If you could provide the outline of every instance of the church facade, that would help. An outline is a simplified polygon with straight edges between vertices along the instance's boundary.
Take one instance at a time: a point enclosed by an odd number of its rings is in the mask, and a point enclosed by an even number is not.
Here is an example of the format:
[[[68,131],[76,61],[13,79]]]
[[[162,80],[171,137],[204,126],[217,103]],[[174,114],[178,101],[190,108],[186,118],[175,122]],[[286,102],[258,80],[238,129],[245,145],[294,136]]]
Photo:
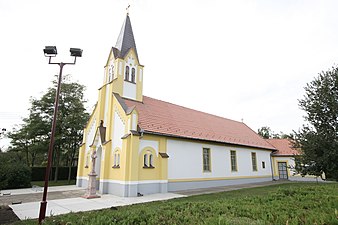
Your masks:
[[[272,154],[276,149],[243,123],[223,118],[142,95],[143,87],[144,66],[140,63],[129,15],[127,15],[116,44],[111,50],[105,67],[103,84],[99,91],[98,101],[84,130],[83,143],[80,148],[77,176],[77,186],[87,187],[88,179],[88,174],[91,170],[91,154],[95,151],[97,155],[95,169],[97,176],[97,185],[99,192],[103,194],[108,193],[120,196],[129,197],[141,194],[163,193],[173,191],[248,183],[267,181],[271,181],[274,177]]]

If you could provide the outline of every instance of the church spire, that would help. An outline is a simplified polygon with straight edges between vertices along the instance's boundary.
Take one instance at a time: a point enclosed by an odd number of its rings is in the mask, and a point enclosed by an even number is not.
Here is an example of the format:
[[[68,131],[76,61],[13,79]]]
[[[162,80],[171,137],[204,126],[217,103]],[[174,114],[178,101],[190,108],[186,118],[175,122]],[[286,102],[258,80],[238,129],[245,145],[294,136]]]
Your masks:
[[[115,48],[117,48],[119,50],[118,57],[122,58],[126,57],[125,56],[131,48],[133,48],[135,52],[138,61],[138,56],[135,42],[132,28],[129,16],[129,13],[127,13],[126,18],[123,24],[118,38],[116,43]]]
[[[143,70],[144,66],[140,64],[138,57],[137,51],[132,28],[130,20],[128,13],[127,13],[126,17],[116,43],[115,47],[112,47],[105,67],[104,80],[104,84],[108,84],[111,89],[111,91],[119,95],[124,98],[132,99],[133,100],[142,102],[143,98]]]

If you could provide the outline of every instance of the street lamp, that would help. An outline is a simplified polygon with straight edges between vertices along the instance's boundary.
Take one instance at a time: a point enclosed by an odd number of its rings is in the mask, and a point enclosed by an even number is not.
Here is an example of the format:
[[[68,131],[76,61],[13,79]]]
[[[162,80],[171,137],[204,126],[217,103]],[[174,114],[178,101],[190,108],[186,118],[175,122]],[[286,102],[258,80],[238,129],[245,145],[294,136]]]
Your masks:
[[[45,181],[44,186],[43,197],[40,206],[39,219],[39,223],[40,225],[45,218],[45,217],[47,205],[47,200],[46,202],[49,177],[51,167],[52,155],[54,144],[54,139],[56,126],[56,122],[58,106],[61,85],[63,66],[66,65],[75,65],[77,56],[78,57],[82,57],[82,54],[83,50],[78,48],[70,48],[70,50],[71,56],[75,57],[73,62],[69,63],[60,62],[60,63],[51,62],[51,58],[56,56],[57,55],[57,51],[56,46],[45,46],[45,50],[44,48],[43,51],[46,57],[49,57],[49,62],[47,63],[52,64],[59,65],[60,69],[58,80],[57,88],[55,98],[54,111],[51,131],[51,135],[48,152],[48,156],[47,165],[45,173]]]

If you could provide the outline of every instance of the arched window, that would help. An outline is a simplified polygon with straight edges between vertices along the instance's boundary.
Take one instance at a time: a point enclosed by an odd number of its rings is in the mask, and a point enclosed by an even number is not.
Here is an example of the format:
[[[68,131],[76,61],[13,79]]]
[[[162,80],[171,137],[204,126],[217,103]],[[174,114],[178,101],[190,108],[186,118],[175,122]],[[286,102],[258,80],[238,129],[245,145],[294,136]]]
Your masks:
[[[114,154],[114,161],[113,168],[120,168],[120,154],[117,150]]]
[[[134,83],[135,83],[135,68],[132,68],[131,78],[131,82]]]
[[[146,153],[144,156],[144,167],[148,167],[148,156]]]
[[[108,78],[108,82],[111,82],[115,75],[114,74],[114,65],[110,65],[108,71],[108,76],[109,74]]]
[[[144,164],[143,168],[154,168],[154,158],[153,154],[149,151],[148,151],[144,154],[143,158]]]
[[[125,73],[125,81],[129,81],[129,66],[126,66]]]
[[[149,167],[154,167],[153,159],[153,155],[151,153],[149,156]]]

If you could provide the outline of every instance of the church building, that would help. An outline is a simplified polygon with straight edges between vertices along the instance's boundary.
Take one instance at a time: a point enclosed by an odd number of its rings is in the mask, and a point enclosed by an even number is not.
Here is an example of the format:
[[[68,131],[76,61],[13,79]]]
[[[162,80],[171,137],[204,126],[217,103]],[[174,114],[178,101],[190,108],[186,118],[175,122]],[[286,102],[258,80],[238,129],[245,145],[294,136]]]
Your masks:
[[[140,62],[140,58],[138,54],[129,15],[127,14],[115,46],[111,48],[104,70],[104,81],[99,90],[98,101],[84,130],[83,143],[80,148],[77,176],[77,186],[88,187],[88,175],[92,169],[91,154],[95,151],[97,156],[94,170],[97,175],[97,188],[102,195],[107,193],[119,196],[130,197],[140,194],[165,193],[173,191],[267,181],[271,181],[274,177],[273,166],[272,153],[276,151],[275,147],[263,139],[244,123],[224,118],[163,101],[143,95],[144,66]]]

